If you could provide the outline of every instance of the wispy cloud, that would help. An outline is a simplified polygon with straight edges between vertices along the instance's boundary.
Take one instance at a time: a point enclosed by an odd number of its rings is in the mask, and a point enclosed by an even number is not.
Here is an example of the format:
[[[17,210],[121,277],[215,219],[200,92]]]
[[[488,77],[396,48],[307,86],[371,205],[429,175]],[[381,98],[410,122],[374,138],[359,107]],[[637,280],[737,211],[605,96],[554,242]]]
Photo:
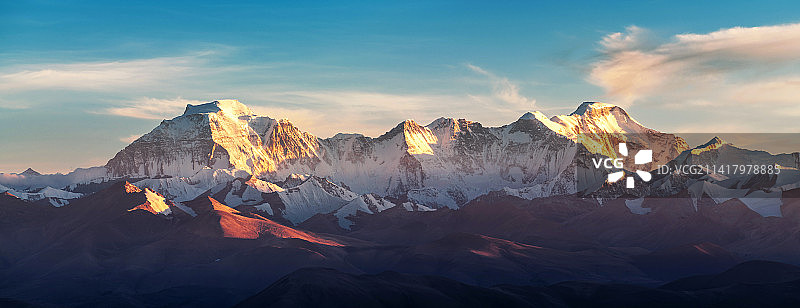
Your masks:
[[[472,117],[478,115],[474,112],[487,112],[479,103],[466,95],[414,94],[403,94],[357,91],[317,91],[306,90],[302,91],[265,91],[249,94],[255,98],[253,102],[245,102],[258,114],[279,118],[287,118],[300,127],[322,137],[327,137],[339,132],[352,132],[375,136],[382,134],[401,121],[407,119],[414,119],[421,122],[430,121],[438,117]]]
[[[95,112],[97,113],[144,119],[162,119],[175,117],[181,114],[187,104],[195,105],[204,103],[204,101],[184,99],[179,97],[172,99],[162,99],[147,97],[143,97],[138,99],[121,103],[121,106],[108,108]]]
[[[800,64],[800,24],[786,24],[773,26],[753,27],[735,27],[704,34],[678,34],[661,43],[647,30],[633,26],[627,28],[625,33],[615,33],[605,36],[600,43],[602,59],[592,64],[589,81],[605,89],[608,97],[620,104],[627,105],[648,100],[656,97],[662,100],[680,101],[685,100],[704,100],[731,103],[747,103],[755,101],[762,103],[778,103],[797,102],[800,90],[795,82],[800,75],[785,71],[786,66]]]
[[[23,102],[15,101],[11,101],[3,99],[0,99],[0,109],[15,110],[20,110],[29,108],[31,106],[29,106]]]
[[[371,136],[378,136],[405,119],[413,119],[425,124],[441,116],[477,120],[488,125],[499,125],[506,124],[528,110],[521,107],[513,108],[499,108],[495,96],[436,94],[410,94],[373,92],[349,90],[297,90],[291,91],[241,90],[242,96],[248,98],[241,100],[257,114],[274,118],[284,118],[290,120],[299,127],[321,137],[328,137],[340,132],[361,133]],[[198,100],[179,98],[165,98],[142,97],[134,100],[114,103],[116,106],[91,112],[102,114],[144,119],[161,119],[170,118],[180,115],[187,104],[197,105],[210,101],[235,97],[209,97],[203,100]],[[129,141],[127,137],[120,140]]]
[[[179,56],[117,61],[49,64],[35,64],[0,68],[0,91],[6,91],[14,97],[33,98],[33,105],[40,107],[53,104],[52,100],[36,101],[40,97],[34,94],[40,91],[81,91],[81,97],[87,98],[87,112],[91,113],[150,120],[159,120],[180,115],[187,104],[200,104],[218,99],[238,98],[260,114],[277,118],[289,118],[303,129],[321,136],[329,136],[344,130],[375,136],[383,133],[402,120],[415,119],[423,123],[442,116],[477,120],[488,125],[506,124],[525,112],[534,109],[536,101],[521,94],[520,87],[516,82],[472,64],[465,65],[469,70],[482,77],[483,89],[472,87],[481,93],[465,93],[460,90],[432,89],[416,92],[366,91],[352,88],[326,89],[311,87],[300,89],[294,84],[269,83],[292,67],[275,64],[258,66],[222,65],[217,57],[204,53]],[[119,139],[124,142],[132,141],[134,135]],[[191,95],[192,99],[183,98],[182,95]],[[217,80],[207,77],[218,76]]]
[[[482,68],[472,64],[466,64],[467,67],[474,72],[487,77],[491,83],[492,87],[492,96],[496,99],[517,108],[522,108],[522,110],[533,110],[537,100],[528,98],[520,94],[520,89],[518,85],[507,78],[498,76]]]
[[[134,134],[129,136],[120,138],[119,140],[124,143],[126,144],[130,144],[131,143],[143,135],[135,134]]]
[[[135,60],[100,62],[85,62],[62,64],[41,64],[7,67],[0,69],[0,90],[9,91],[52,90],[82,90],[106,92],[112,92],[134,88],[153,87],[176,79],[183,78],[190,74],[205,61],[202,53],[179,57],[165,57]]]

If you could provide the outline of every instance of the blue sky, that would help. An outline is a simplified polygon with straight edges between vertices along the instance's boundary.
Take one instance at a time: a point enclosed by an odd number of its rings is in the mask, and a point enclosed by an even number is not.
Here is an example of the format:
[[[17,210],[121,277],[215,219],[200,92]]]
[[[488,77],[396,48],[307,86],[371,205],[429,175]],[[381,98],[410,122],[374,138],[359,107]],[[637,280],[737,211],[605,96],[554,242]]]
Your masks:
[[[646,126],[669,132],[798,132],[800,85],[800,4],[795,1],[729,1],[713,3],[703,1],[535,2],[405,1],[289,2],[285,3],[176,1],[168,3],[129,1],[110,4],[98,1],[7,1],[0,4],[0,141],[0,172],[19,172],[29,167],[46,172],[62,171],[103,164],[134,137],[147,132],[164,119],[179,115],[186,104],[225,98],[237,98],[260,114],[291,120],[301,128],[325,138],[339,131],[361,132],[375,137],[408,117],[426,123],[440,116],[461,117],[492,125],[508,124],[526,111],[539,110],[549,115],[569,113],[582,101],[597,100],[621,105]]]

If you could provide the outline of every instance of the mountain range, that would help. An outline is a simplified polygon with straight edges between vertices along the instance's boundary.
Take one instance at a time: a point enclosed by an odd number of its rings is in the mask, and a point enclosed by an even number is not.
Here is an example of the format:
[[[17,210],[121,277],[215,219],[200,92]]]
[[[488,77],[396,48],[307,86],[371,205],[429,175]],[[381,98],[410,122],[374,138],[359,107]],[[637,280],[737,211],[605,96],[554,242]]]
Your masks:
[[[650,288],[686,276],[716,274],[744,261],[762,259],[798,264],[800,253],[800,213],[800,176],[793,156],[741,148],[717,138],[691,149],[681,137],[644,127],[620,107],[603,103],[582,103],[572,114],[548,117],[539,112],[527,113],[508,125],[490,128],[466,119],[439,118],[424,126],[407,119],[375,138],[357,134],[340,134],[324,139],[302,131],[289,121],[259,116],[236,100],[222,100],[200,105],[188,105],[182,115],[165,121],[118,152],[106,165],[75,170],[68,174],[40,174],[32,169],[16,174],[0,174],[0,274],[0,297],[38,305],[79,306],[95,303],[116,306],[230,306],[258,293],[251,302],[292,286],[296,278],[349,281],[361,289],[364,283],[394,285],[440,278],[448,287],[490,294],[513,291],[472,289],[499,285],[536,286],[543,297],[553,296],[552,285],[572,281],[633,284]],[[636,167],[653,173],[651,180],[630,190],[623,182],[607,182],[608,170],[592,167],[592,158],[619,158],[628,166],[634,165],[634,156],[620,152],[619,143],[625,143],[630,154],[651,149],[653,161]],[[780,174],[656,174],[659,165],[718,164],[779,164]],[[307,267],[325,267],[333,270],[292,273]],[[501,300],[528,304],[515,295]],[[402,273],[363,277],[387,271]],[[625,166],[624,174],[636,174]]]
[[[744,199],[765,199],[762,195],[745,198],[752,187],[731,186],[735,182],[747,182],[748,178],[690,177],[672,174],[657,176],[651,185],[640,186],[638,191],[625,190],[606,181],[607,171],[591,167],[588,157],[595,155],[632,160],[617,153],[617,143],[626,142],[631,152],[646,148],[653,151],[653,161],[644,167],[649,171],[666,164],[765,163],[782,165],[784,172],[765,180],[773,183],[767,197],[779,200],[781,191],[799,186],[800,178],[792,155],[740,149],[717,138],[690,150],[683,138],[647,128],[632,118],[620,107],[603,103],[584,102],[571,115],[548,117],[539,112],[526,113],[513,123],[499,127],[484,127],[480,123],[462,119],[440,118],[424,126],[412,120],[404,121],[377,138],[354,134],[340,134],[324,139],[302,131],[290,122],[256,115],[246,106],[235,100],[222,100],[200,105],[187,105],[184,114],[164,122],[120,151],[104,166],[78,170],[66,175],[42,175],[30,168],[21,174],[0,175],[0,189],[26,200],[45,200],[56,206],[62,206],[107,182],[123,179],[131,181],[137,186],[150,189],[177,203],[190,201],[205,193],[224,190],[229,193],[221,198],[230,206],[255,206],[267,213],[298,224],[315,215],[335,213],[345,228],[350,224],[346,218],[359,212],[371,213],[399,205],[410,210],[456,209],[480,196],[497,191],[527,199],[574,194],[611,199],[628,194],[639,196],[673,196],[687,189],[696,200],[706,194],[724,202],[722,194]],[[777,202],[761,204],[745,201],[754,211],[766,216],[780,216]]]

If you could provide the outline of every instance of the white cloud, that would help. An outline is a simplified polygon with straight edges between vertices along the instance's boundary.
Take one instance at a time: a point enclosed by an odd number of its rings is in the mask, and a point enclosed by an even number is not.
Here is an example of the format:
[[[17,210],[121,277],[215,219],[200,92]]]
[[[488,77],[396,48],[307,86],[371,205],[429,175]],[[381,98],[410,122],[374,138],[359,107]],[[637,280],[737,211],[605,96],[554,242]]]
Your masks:
[[[626,33],[617,32],[607,35],[602,39],[601,44],[607,51],[620,51],[641,48],[648,48],[648,45],[652,43],[650,39],[651,33],[645,29],[635,26],[630,26],[626,28]]]
[[[492,84],[492,96],[496,99],[520,110],[531,110],[535,107],[536,99],[530,99],[520,94],[520,90],[517,84],[512,82],[507,78],[498,76],[479,67],[471,64],[466,64],[467,67],[474,72],[487,77]]]
[[[191,74],[193,70],[204,62],[200,54],[180,57],[167,57],[122,61],[100,62],[86,62],[63,64],[40,64],[9,67],[3,68],[0,72],[0,90],[9,91],[53,90],[83,90],[105,92],[115,92],[126,89],[157,86],[169,81],[185,77]]]
[[[788,105],[796,105],[800,100],[800,75],[784,77],[758,80],[749,83],[741,84],[730,92],[729,99],[743,102],[756,104],[762,102],[771,102]]]
[[[97,113],[136,118],[147,119],[163,119],[172,118],[181,114],[188,103],[194,105],[205,103],[204,101],[184,99],[179,97],[172,99],[161,99],[146,97],[142,98],[122,103],[121,106],[108,108],[101,110]]]
[[[485,93],[474,94],[440,91],[393,93],[347,89],[326,90],[310,88],[300,90],[293,84],[270,83],[283,72],[273,71],[275,66],[221,66],[206,54],[193,54],[181,56],[133,60],[28,65],[0,67],[0,91],[11,94],[9,98],[16,100],[23,97],[28,104],[39,108],[54,104],[53,93],[36,94],[43,90],[82,91],[79,97],[94,105],[105,104],[99,108],[93,107],[88,112],[92,113],[151,120],[169,119],[181,114],[187,104],[200,104],[222,98],[241,98],[243,102],[261,114],[278,118],[288,118],[303,129],[324,137],[345,130],[376,136],[387,131],[402,120],[413,119],[425,124],[441,116],[477,120],[487,125],[500,125],[509,123],[525,112],[535,108],[535,101],[520,94],[520,88],[516,83],[473,65],[466,65],[469,69],[485,77]],[[0,100],[0,108],[28,106],[19,104],[6,104]],[[185,99],[178,95],[188,93],[201,100]],[[119,139],[124,142],[131,142],[131,136]]]
[[[428,94],[399,94],[342,90],[344,91],[283,91],[251,93],[247,96],[253,97],[253,101],[242,101],[258,114],[278,118],[287,118],[299,127],[321,137],[328,137],[340,132],[362,133],[369,136],[377,136],[387,131],[400,122],[406,119],[413,119],[423,124],[441,116],[470,118],[474,119],[483,113],[482,120],[495,120],[500,117],[508,117],[513,118],[519,114],[510,115],[504,112],[488,113],[495,107],[478,102],[467,96]]]
[[[135,134],[134,134],[129,136],[120,138],[119,140],[124,143],[126,144],[130,144],[131,143],[143,135]]]
[[[797,102],[800,92],[795,82],[785,82],[785,80],[797,80],[800,75],[786,70],[788,66],[800,64],[800,23],[783,25],[745,28],[739,27],[725,29],[705,34],[680,34],[663,43],[654,43],[655,39],[648,31],[634,26],[628,27],[626,33],[615,33],[605,36],[601,42],[602,59],[592,64],[589,81],[605,89],[607,97],[619,104],[625,105],[652,100],[656,97],[674,104],[686,100],[726,101],[726,103],[747,103],[755,100],[761,103],[781,103]],[[767,89],[771,92],[758,92]]]
[[[370,136],[377,136],[387,131],[405,119],[413,119],[424,125],[439,117],[465,118],[480,121],[486,125],[500,125],[509,123],[522,113],[514,109],[498,109],[493,97],[464,95],[424,94],[398,94],[374,92],[335,90],[302,91],[267,91],[247,92],[243,95],[249,98],[241,101],[257,114],[274,118],[285,118],[290,120],[301,129],[322,137],[328,137],[340,132],[361,133]],[[117,103],[116,106],[100,110],[95,113],[144,119],[169,119],[181,114],[187,104],[196,105],[227,97],[209,97],[203,101],[179,98],[164,99],[148,97],[138,99]],[[139,135],[119,139],[125,142],[131,141]]]

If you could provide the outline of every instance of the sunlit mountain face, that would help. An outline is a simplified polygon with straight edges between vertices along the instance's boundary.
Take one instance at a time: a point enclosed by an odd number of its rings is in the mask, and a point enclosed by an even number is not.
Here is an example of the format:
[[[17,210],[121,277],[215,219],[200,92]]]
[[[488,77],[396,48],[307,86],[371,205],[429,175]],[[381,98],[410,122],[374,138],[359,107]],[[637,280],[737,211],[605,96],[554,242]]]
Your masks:
[[[441,302],[461,306],[645,306],[657,295],[665,305],[782,305],[796,303],[800,238],[791,235],[800,232],[800,175],[797,154],[750,150],[717,137],[693,148],[680,136],[651,129],[631,117],[621,106],[586,101],[568,115],[547,116],[540,112],[527,113],[507,125],[492,127],[467,119],[439,118],[428,124],[406,119],[376,138],[352,133],[320,139],[290,122],[256,114],[238,100],[220,100],[186,107],[185,111],[125,146],[103,166],[81,168],[67,174],[41,174],[32,169],[0,176],[0,295],[3,305],[247,307],[282,306],[430,306]]]

